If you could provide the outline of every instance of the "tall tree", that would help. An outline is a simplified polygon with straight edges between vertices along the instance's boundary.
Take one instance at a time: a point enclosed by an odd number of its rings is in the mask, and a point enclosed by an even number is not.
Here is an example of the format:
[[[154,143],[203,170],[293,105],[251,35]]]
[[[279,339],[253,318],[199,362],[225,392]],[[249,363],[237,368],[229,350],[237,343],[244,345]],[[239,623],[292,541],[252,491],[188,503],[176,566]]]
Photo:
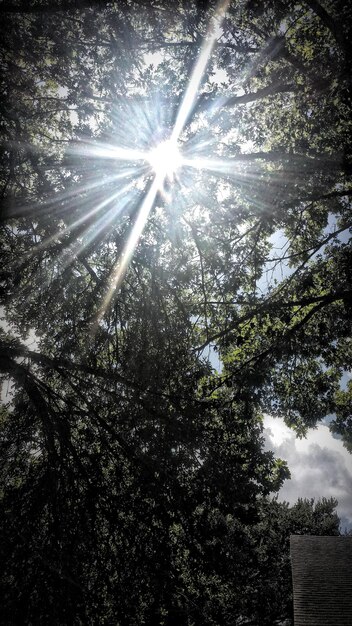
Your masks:
[[[176,12],[157,0],[150,3],[56,2],[4,3],[3,74],[7,100],[2,106],[3,121],[1,239],[2,251],[1,292],[8,327],[0,336],[0,372],[14,383],[12,402],[1,412],[3,577],[5,623],[145,624],[270,624],[289,615],[287,565],[269,539],[278,533],[287,556],[289,532],[337,533],[334,503],[318,505],[300,503],[290,511],[269,498],[289,475],[286,463],[263,450],[262,412],[281,415],[300,435],[328,414],[337,412],[332,428],[349,442],[350,394],[339,389],[342,372],[351,367],[351,242],[351,183],[349,45],[349,4],[231,2],[223,5],[178,2]],[[271,596],[281,599],[264,604],[265,581],[270,579]],[[219,373],[211,366],[215,350],[224,365]],[[277,586],[269,571],[272,563],[277,574]],[[35,344],[27,345],[30,330]]]

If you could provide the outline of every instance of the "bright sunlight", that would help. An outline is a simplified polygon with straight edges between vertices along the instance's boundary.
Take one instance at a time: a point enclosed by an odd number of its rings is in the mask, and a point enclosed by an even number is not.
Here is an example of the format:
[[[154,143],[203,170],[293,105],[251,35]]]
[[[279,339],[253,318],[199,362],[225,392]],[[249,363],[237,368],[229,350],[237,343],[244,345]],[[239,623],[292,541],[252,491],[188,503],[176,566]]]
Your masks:
[[[176,142],[171,140],[167,140],[162,142],[148,154],[148,160],[156,175],[163,178],[167,178],[172,181],[177,171],[182,166],[182,157]]]

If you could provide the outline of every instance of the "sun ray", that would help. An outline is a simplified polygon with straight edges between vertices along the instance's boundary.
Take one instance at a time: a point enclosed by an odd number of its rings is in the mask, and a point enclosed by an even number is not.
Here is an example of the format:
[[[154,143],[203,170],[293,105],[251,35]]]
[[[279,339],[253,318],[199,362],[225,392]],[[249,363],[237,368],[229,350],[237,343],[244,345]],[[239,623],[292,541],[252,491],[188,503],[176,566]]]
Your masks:
[[[94,215],[97,211],[101,211],[109,203],[114,202],[114,205],[97,220],[96,220],[81,233],[81,238],[77,238],[71,246],[64,245],[63,249],[53,258],[53,268],[55,267],[58,274],[62,272],[79,258],[80,254],[103,232],[107,229],[126,208],[130,202],[130,198],[126,195],[120,199],[119,198],[131,185],[131,183],[102,202],[90,213]],[[72,224],[49,239],[57,241],[59,237],[73,228],[73,224],[76,226],[87,220],[87,214]],[[42,245],[42,248],[46,248],[48,244],[47,239],[44,246],[41,244],[37,245],[30,253],[31,256]],[[118,205],[115,202],[119,200]]]
[[[162,181],[162,174],[158,173],[155,177],[147,194],[141,206],[131,232],[124,248],[118,260],[114,266],[110,276],[108,289],[94,321],[93,328],[96,328],[103,316],[109,304],[114,293],[119,287],[123,279],[131,259],[136,248],[157,195]]]
[[[177,171],[181,166],[183,161],[182,156],[178,147],[177,143],[167,139],[166,141],[162,142],[148,153],[148,160],[155,174],[163,178],[167,178],[172,181]]]
[[[95,157],[106,159],[119,160],[126,162],[130,162],[147,161],[147,152],[143,150],[129,148],[125,148],[118,146],[100,143],[95,143],[85,142],[81,148],[75,147],[72,152],[77,154],[81,153],[86,156]]]
[[[89,211],[85,213],[75,220],[66,225],[64,228],[60,228],[56,233],[46,238],[35,246],[27,253],[26,258],[30,257],[36,254],[41,250],[46,248],[56,241],[60,237],[65,235],[86,222],[90,220],[112,202],[116,200],[124,194],[128,193],[135,184],[135,181],[131,181],[126,185],[116,191],[100,202]],[[81,202],[82,206],[88,200],[84,197]],[[124,176],[117,176],[113,177],[115,181]],[[76,202],[76,207],[79,207],[79,203]],[[82,187],[82,192],[87,190]],[[100,180],[100,185],[102,184]]]
[[[82,242],[79,247],[78,251],[75,251],[75,255],[86,247],[93,241],[115,220],[118,215],[122,213],[130,201],[130,197],[125,194],[133,188],[133,183],[131,183],[123,188],[118,193],[114,194],[108,198],[106,203],[101,203],[99,206],[99,212],[103,208],[102,204],[109,204],[114,201],[114,204],[109,210],[102,215],[82,233]],[[75,227],[82,221],[78,219],[74,224]],[[119,199],[118,207],[115,203]]]
[[[122,253],[112,269],[106,294],[93,321],[92,333],[94,334],[115,292],[121,283],[140,238],[158,193],[162,192],[165,178],[172,179],[175,172],[183,163],[183,159],[178,147],[178,141],[193,108],[199,87],[219,33],[219,28],[228,8],[230,0],[223,0],[217,7],[210,22],[205,42],[192,73],[169,139],[163,141],[155,149],[147,152],[103,145],[95,146],[91,153],[103,157],[120,159],[128,161],[147,161],[154,170],[154,179],[144,200]],[[207,165],[211,165],[211,160],[207,160]]]
[[[208,63],[218,35],[218,28],[225,15],[231,0],[224,0],[218,5],[210,22],[206,39],[192,73],[176,118],[175,124],[171,136],[171,140],[177,142],[191,112],[196,98],[198,89],[204,74],[206,67]]]

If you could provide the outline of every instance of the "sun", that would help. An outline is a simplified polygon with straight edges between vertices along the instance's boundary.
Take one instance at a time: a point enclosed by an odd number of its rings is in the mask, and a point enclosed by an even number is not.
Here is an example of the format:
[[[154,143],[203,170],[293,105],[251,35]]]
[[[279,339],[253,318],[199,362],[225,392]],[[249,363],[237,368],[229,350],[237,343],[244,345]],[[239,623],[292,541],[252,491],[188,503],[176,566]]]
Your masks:
[[[148,160],[156,176],[162,178],[167,178],[172,181],[177,171],[182,166],[182,158],[176,141],[170,139],[162,142],[149,152],[148,156]]]

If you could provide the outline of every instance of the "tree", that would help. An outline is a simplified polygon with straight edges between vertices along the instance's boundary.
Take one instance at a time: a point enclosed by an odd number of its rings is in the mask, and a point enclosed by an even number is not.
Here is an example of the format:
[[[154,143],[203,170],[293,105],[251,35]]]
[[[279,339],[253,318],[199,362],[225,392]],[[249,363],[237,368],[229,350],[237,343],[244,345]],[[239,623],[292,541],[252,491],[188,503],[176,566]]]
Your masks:
[[[339,536],[339,520],[334,510],[337,504],[336,500],[324,498],[320,501],[298,499],[297,503],[291,507],[286,503],[279,502],[275,499],[269,502],[264,506],[258,523],[254,528],[253,537],[257,551],[258,573],[254,579],[252,592],[257,602],[257,623],[270,623],[267,616],[274,615],[278,621],[293,620],[292,587],[292,576],[289,543],[291,535]]]
[[[290,511],[269,498],[289,475],[286,463],[263,450],[262,412],[280,414],[300,435],[328,414],[336,411],[335,428],[348,439],[348,396],[338,389],[343,370],[351,367],[350,335],[351,305],[350,242],[351,153],[350,149],[349,12],[348,4],[230,3],[215,34],[208,28],[216,3],[178,3],[177,12],[156,0],[152,3],[38,2],[4,4],[5,32],[2,61],[8,100],[3,106],[2,249],[1,293],[9,327],[0,336],[0,371],[14,382],[14,397],[2,414],[2,525],[5,571],[3,578],[5,620],[21,623],[164,624],[269,624],[288,615],[287,539],[291,531],[337,533],[334,503],[300,503]],[[149,154],[177,128],[182,167],[161,176]],[[210,37],[217,39],[202,79],[197,73]],[[192,74],[200,89],[186,111],[185,99]],[[217,351],[224,367],[216,373],[206,348]],[[280,532],[283,560],[270,542]],[[25,344],[30,329],[36,336],[35,347]],[[278,585],[269,572],[273,552]],[[263,603],[268,579],[273,600]]]

